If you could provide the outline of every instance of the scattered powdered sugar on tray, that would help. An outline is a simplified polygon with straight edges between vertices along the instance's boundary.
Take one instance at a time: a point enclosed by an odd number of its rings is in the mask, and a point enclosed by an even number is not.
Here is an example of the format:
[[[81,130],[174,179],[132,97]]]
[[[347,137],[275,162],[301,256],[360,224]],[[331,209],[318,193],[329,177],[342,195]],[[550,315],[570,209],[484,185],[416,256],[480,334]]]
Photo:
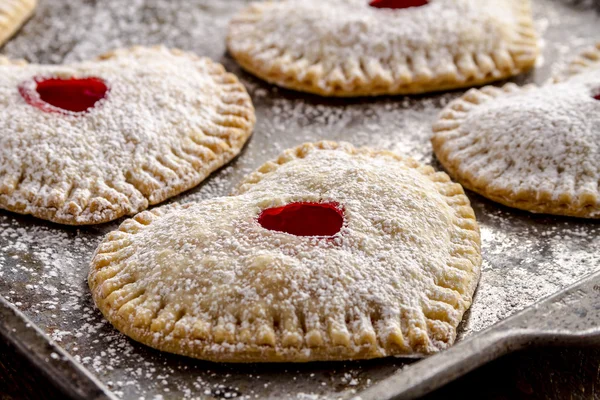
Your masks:
[[[285,149],[303,142],[326,139],[351,141],[354,145],[385,148],[410,155],[423,162],[433,162],[429,143],[430,125],[441,108],[461,92],[429,96],[347,100],[323,99],[273,88],[242,72],[224,52],[227,20],[247,2],[240,0],[223,1],[115,0],[72,2],[65,0],[42,0],[36,16],[0,53],[35,62],[70,62],[87,59],[116,47],[138,44],[165,44],[212,57],[240,76],[253,97],[258,119],[254,135],[239,157],[198,187],[178,197],[175,201],[186,202],[227,195],[244,176]],[[332,399],[346,398],[379,381],[406,365],[403,360],[391,358],[364,362],[317,363],[298,365],[223,365],[198,361],[158,352],[129,340],[111,327],[93,305],[86,280],[89,260],[102,235],[116,228],[119,222],[86,228],[62,227],[31,218],[0,211],[0,294],[13,303],[120,397],[127,399],[210,398]],[[468,336],[593,272],[600,264],[600,225],[596,222],[531,215],[496,205],[469,192],[481,226],[484,262],[481,282],[472,309],[463,324],[461,336]],[[579,49],[589,46],[600,34],[600,26],[592,11],[567,7],[558,1],[536,0],[534,4],[537,24],[545,28],[544,64],[532,74],[516,79],[517,82],[544,82]]]

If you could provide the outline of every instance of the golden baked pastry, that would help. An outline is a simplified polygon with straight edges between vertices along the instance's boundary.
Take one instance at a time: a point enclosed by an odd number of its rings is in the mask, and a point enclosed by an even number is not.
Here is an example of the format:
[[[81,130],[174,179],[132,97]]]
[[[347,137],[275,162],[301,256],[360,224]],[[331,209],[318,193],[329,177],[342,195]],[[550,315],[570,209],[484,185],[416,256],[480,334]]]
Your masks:
[[[590,56],[591,52],[587,52],[576,62],[578,74],[566,73],[554,83],[539,87],[529,85],[521,88],[513,84],[508,84],[501,88],[487,87],[480,90],[473,89],[457,100],[449,104],[434,127],[433,146],[436,156],[447,171],[464,186],[492,200],[508,206],[534,212],[588,218],[600,218],[600,86],[600,56]]]
[[[586,49],[568,64],[564,70],[553,80],[556,82],[561,81],[585,71],[596,69],[600,69],[600,42],[596,43],[597,44]]]
[[[352,96],[398,94],[411,94],[475,86],[519,74],[532,68],[538,55],[537,36],[533,26],[529,0],[379,0],[370,2],[366,0],[285,0],[254,2],[231,20],[227,41],[229,51],[242,67],[251,73],[271,83],[287,88],[328,96]]]
[[[355,148],[345,143],[321,142],[290,149],[246,178],[232,196],[179,205],[168,205],[138,214],[107,235],[93,256],[88,280],[95,302],[106,318],[120,331],[138,341],[161,350],[212,361],[229,362],[301,362],[319,360],[364,359],[394,355],[415,357],[430,354],[449,347],[455,339],[457,327],[469,306],[480,275],[480,236],[472,208],[460,185],[451,182],[446,174],[390,152]]]
[[[135,47],[111,52],[97,60],[69,65],[32,65],[0,59],[0,208],[61,223],[78,225],[101,223],[127,215],[132,215],[196,185],[237,155],[251,133],[255,119],[250,97],[234,75],[226,73],[221,65],[185,52],[158,47],[154,48]]]
[[[34,11],[37,5],[37,0],[2,0],[0,3],[0,47],[22,26],[24,22],[30,18]]]

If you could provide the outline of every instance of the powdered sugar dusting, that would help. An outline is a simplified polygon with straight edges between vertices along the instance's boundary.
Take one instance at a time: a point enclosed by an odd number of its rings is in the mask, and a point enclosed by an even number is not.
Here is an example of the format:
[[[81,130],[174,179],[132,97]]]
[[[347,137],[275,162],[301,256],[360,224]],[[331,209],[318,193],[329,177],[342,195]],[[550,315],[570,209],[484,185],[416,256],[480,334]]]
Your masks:
[[[480,264],[479,237],[471,217],[461,215],[462,206],[468,202],[462,191],[421,166],[350,146],[328,142],[298,147],[281,158],[276,169],[264,167],[244,181],[236,195],[179,206],[167,206],[126,221],[100,245],[92,262],[89,281],[97,305],[116,327],[133,338],[160,349],[216,361],[300,361],[379,357],[394,354],[412,356],[436,352],[449,346],[478,281]],[[255,222],[262,210],[298,202],[337,202],[344,212],[342,230],[328,239],[297,236],[265,229]]]
[[[226,27],[230,16],[246,5],[244,1],[170,0],[79,2],[52,0],[41,3],[34,20],[1,50],[3,54],[36,62],[81,61],[119,46],[162,43],[221,60],[230,69],[241,75],[257,106],[258,122],[255,135],[233,164],[222,169],[199,187],[177,198],[181,202],[227,195],[244,176],[285,149],[306,141],[326,139],[351,141],[354,145],[386,148],[404,152],[422,161],[431,162],[430,127],[441,107],[461,93],[427,97],[342,101],[326,100],[275,89],[241,72],[233,61],[224,55]],[[209,398],[333,399],[346,398],[402,368],[405,361],[393,358],[361,363],[350,362],[291,365],[234,366],[200,362],[160,353],[130,341],[113,329],[93,306],[85,280],[89,261],[103,234],[115,229],[118,223],[80,229],[61,227],[30,218],[0,212],[0,293],[22,310],[121,397],[126,399]],[[595,270],[600,263],[599,224],[568,219],[534,216],[505,208],[469,193],[482,229],[484,262],[481,282],[464,329],[465,337]],[[534,2],[536,20],[548,20],[544,67],[518,80],[544,82],[556,72],[554,65],[564,65],[582,49],[592,45],[600,33],[596,15],[589,10],[575,10],[553,0],[538,0]]]
[[[371,7],[365,0],[332,0],[325,2],[316,0],[288,1],[276,2],[255,2],[232,21],[228,37],[228,47],[235,58],[247,69],[269,81],[285,87],[326,95],[351,96],[402,93],[419,93],[443,89],[470,86],[516,75],[531,68],[535,62],[537,51],[537,37],[531,25],[529,0],[509,0],[502,2],[483,0],[434,0],[421,7],[412,7],[399,10]]]
[[[254,119],[253,109],[247,94],[236,80],[228,81],[222,67],[205,58],[162,47],[118,50],[100,60],[57,66],[41,65],[0,65],[0,131],[4,133],[0,138],[0,204],[2,208],[62,223],[79,225],[106,222],[128,214],[133,214],[196,185],[212,172],[236,156],[252,130]],[[42,78],[100,78],[110,87],[105,97],[87,111],[80,114],[62,110],[43,102],[36,91],[36,82]],[[48,111],[42,111],[24,101],[19,87],[23,89],[39,103],[46,104]]]
[[[453,54],[464,52],[493,52],[494,46],[505,45],[502,28],[517,28],[518,17],[509,5],[486,0],[480,1],[460,0],[432,1],[425,6],[400,10],[378,9],[361,0],[332,0],[325,2],[314,0],[293,1],[289,0],[270,4],[258,2],[251,7],[262,12],[261,17],[243,19],[242,22],[253,22],[257,24],[240,27],[240,36],[231,44],[235,47],[276,47],[305,57],[310,61],[336,62],[340,59],[352,59],[357,55],[384,60],[393,56],[394,47],[405,56],[415,49],[431,51],[434,63],[446,62],[442,51],[448,51]],[[456,32],[467,28],[474,33],[469,38]],[[483,36],[486,40],[476,41]]]

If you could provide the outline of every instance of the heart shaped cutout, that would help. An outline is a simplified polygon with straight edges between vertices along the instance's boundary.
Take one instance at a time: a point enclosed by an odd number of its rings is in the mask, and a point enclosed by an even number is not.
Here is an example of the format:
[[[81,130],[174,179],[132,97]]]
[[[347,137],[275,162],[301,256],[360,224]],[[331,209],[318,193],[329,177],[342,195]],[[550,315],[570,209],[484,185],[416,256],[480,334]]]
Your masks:
[[[403,9],[408,8],[419,7],[424,6],[429,4],[429,0],[372,0],[369,4],[370,6],[375,8],[396,9]]]
[[[27,82],[19,85],[19,92],[25,101],[36,108],[46,112],[62,112],[66,111],[74,113],[83,113],[94,107],[98,101],[106,98],[109,89],[105,81],[100,78],[95,77],[77,78],[73,78],[64,79],[60,78],[34,78],[35,86],[34,90]]]

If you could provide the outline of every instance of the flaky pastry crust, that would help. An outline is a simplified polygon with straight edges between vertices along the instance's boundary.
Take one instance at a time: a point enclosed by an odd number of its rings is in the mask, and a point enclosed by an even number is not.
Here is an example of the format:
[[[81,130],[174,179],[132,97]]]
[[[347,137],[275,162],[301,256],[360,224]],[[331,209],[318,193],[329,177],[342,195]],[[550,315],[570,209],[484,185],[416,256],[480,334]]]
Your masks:
[[[451,182],[446,174],[390,152],[355,148],[346,143],[323,142],[291,148],[274,161],[265,164],[246,178],[232,196],[181,205],[170,205],[143,212],[108,234],[93,256],[88,280],[95,302],[106,318],[120,331],[138,341],[161,350],[212,361],[227,362],[302,362],[320,360],[366,359],[393,355],[416,357],[434,353],[451,345],[465,310],[470,306],[480,273],[480,235],[472,208],[460,185]],[[262,228],[255,219],[263,209],[297,201],[338,201],[344,208],[344,228],[332,238],[301,237]]]
[[[481,85],[525,72],[533,67],[538,53],[537,35],[534,28],[529,0],[434,0],[424,7],[395,10],[371,8],[366,0],[286,0],[277,2],[269,1],[253,3],[234,17],[230,24],[227,42],[229,51],[242,67],[251,73],[269,82],[283,87],[325,96],[360,96],[412,94]],[[440,24],[440,15],[447,19]]]
[[[113,51],[96,60],[66,66],[32,65],[0,58],[0,90],[8,94],[0,99],[0,208],[64,224],[79,225],[103,223],[127,215],[132,215],[195,186],[238,154],[252,132],[255,116],[251,100],[245,89],[235,76],[226,72],[222,66],[208,59],[178,50],[161,47],[136,47]],[[85,113],[60,112],[44,112],[26,103],[17,88],[24,82],[35,90],[35,79],[42,77],[83,77],[93,76],[104,79],[109,87],[106,97]]]
[[[600,68],[587,68],[580,74],[540,87],[529,85],[521,88],[513,84],[507,84],[501,88],[486,87],[479,90],[473,89],[447,106],[434,125],[432,142],[435,154],[448,173],[467,188],[506,206],[533,212],[587,218],[600,218],[600,193],[598,187],[600,180],[600,101],[594,99],[600,92]]]
[[[15,34],[18,29],[31,17],[37,5],[37,0],[3,0],[0,6],[0,47],[11,37]]]

